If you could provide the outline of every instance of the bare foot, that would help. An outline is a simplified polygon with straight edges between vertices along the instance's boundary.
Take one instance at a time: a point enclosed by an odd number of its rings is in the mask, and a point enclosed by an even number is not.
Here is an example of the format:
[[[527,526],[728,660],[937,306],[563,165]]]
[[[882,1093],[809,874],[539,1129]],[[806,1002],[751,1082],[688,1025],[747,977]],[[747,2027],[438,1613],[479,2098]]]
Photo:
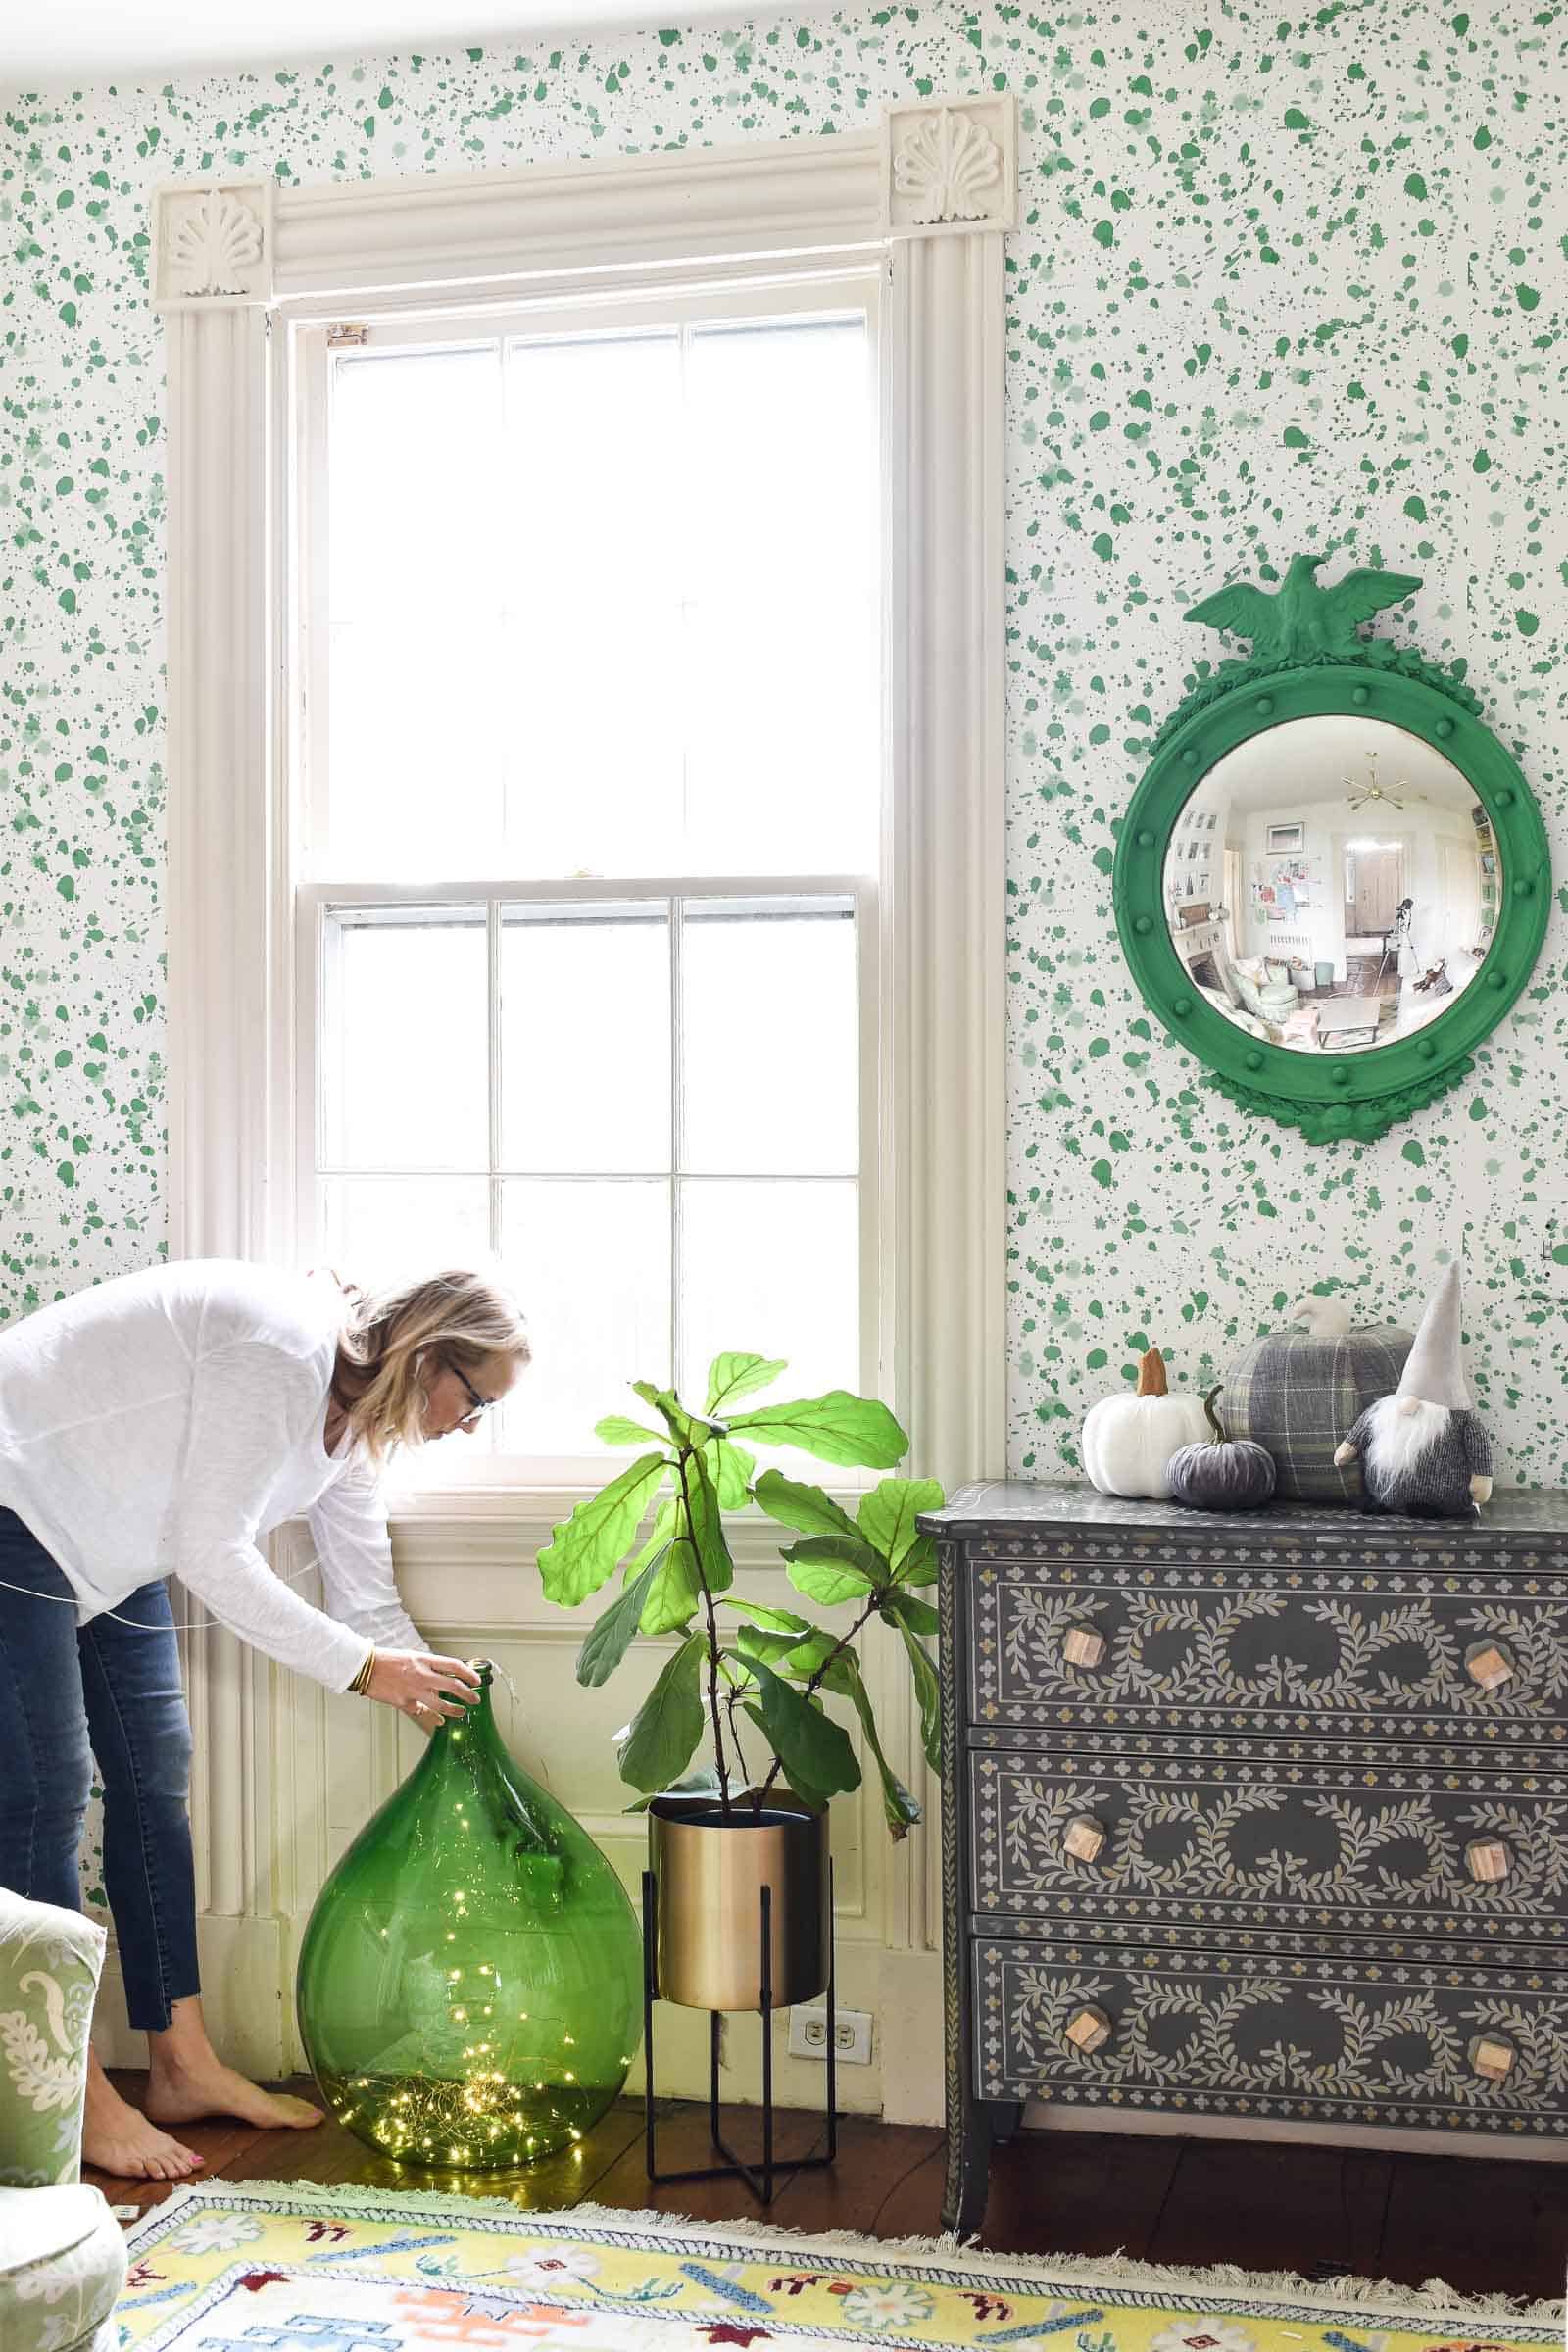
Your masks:
[[[155,2065],[148,2083],[147,2114],[162,2123],[190,2123],[212,2115],[233,2117],[265,2129],[284,2128],[306,2130],[325,2120],[320,2110],[292,2095],[267,2092],[210,2053],[189,2065]]]
[[[199,2170],[205,2159],[157,2128],[157,2124],[126,2103],[95,2065],[90,2071],[86,2090],[83,2131],[83,2162],[113,2176],[132,2180],[178,2180]]]

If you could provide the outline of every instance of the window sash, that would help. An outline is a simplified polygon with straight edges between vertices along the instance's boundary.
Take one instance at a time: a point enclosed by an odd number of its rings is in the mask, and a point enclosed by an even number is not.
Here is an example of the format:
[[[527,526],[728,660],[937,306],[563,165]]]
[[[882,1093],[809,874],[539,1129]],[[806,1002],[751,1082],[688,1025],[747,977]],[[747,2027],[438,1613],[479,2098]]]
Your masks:
[[[612,336],[640,329],[800,322],[864,313],[873,414],[886,406],[880,325],[887,268],[882,259],[825,266],[820,257],[803,256],[793,268],[772,267],[759,277],[734,275],[715,285],[686,285],[654,291],[642,286],[484,303],[419,305],[390,310],[353,330],[359,352],[483,348],[515,336]],[[334,328],[324,318],[294,328],[292,366],[296,420],[291,633],[297,688],[287,719],[291,755],[295,879],[315,882],[339,869],[331,849],[329,791],[330,696],[329,495],[330,381]],[[884,805],[890,762],[884,723],[881,761]],[[890,529],[884,514],[880,535],[884,573]],[[886,670],[886,645],[878,658]]]
[[[488,1205],[491,1248],[499,1252],[507,1171],[500,1166],[501,1117],[500,954],[503,910],[521,902],[534,906],[663,905],[671,919],[671,1261],[678,1268],[679,1163],[678,911],[681,905],[741,899],[849,902],[855,926],[859,1140],[856,1173],[858,1253],[858,1389],[879,1394],[885,1385],[880,1299],[883,1243],[878,1173],[885,1157],[881,1128],[878,893],[867,876],[716,877],[704,876],[541,882],[491,878],[433,889],[416,883],[305,883],[295,890],[297,1141],[294,1221],[307,1263],[320,1255],[324,1241],[326,1185],[358,1171],[324,1163],[323,1139],[330,1011],[339,911],[481,909],[487,932]],[[424,1494],[483,1488],[593,1488],[601,1484],[613,1455],[478,1452],[446,1459],[434,1448],[409,1460],[410,1481]],[[618,1383],[637,1376],[663,1377],[663,1366],[607,1366],[606,1412],[616,1409]],[[671,1364],[675,1362],[681,1299],[671,1299]],[[401,1169],[363,1171],[394,1182],[421,1174]]]

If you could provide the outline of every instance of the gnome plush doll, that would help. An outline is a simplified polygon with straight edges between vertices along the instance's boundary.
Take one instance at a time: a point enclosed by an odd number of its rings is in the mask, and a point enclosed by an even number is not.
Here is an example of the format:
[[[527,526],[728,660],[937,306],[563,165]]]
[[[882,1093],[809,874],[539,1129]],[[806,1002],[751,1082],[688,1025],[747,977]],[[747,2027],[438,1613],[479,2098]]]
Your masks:
[[[1427,1517],[1466,1517],[1490,1498],[1493,1487],[1491,1443],[1474,1410],[1461,1366],[1460,1277],[1457,1262],[1450,1262],[1430,1297],[1396,1391],[1363,1410],[1333,1456],[1338,1466],[1359,1456],[1368,1510]]]

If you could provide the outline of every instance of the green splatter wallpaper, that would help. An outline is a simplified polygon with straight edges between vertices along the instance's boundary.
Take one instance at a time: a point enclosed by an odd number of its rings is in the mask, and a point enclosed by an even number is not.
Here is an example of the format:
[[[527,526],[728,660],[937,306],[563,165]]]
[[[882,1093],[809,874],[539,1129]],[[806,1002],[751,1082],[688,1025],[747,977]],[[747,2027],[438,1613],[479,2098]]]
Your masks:
[[[887,99],[1010,87],[1021,102],[1023,226],[1008,246],[1010,1213],[1014,1472],[1076,1471],[1080,1415],[1156,1340],[1177,1380],[1199,1385],[1307,1288],[1345,1290],[1368,1319],[1414,1312],[1441,1258],[1466,1253],[1470,1368],[1508,1481],[1568,1483],[1567,1006],[1560,902],[1536,978],[1458,1093],[1375,1146],[1318,1148],[1234,1112],[1138,1006],[1119,958],[1107,893],[1114,830],[1157,723],[1207,644],[1180,613],[1230,574],[1278,572],[1302,546],[1423,575],[1414,609],[1382,624],[1466,671],[1538,791],[1565,876],[1562,638],[1568,618],[1568,9],[1332,1],[1304,14],[1094,0],[1061,12],[921,5],[577,41],[568,36],[131,86],[7,96],[0,176],[0,898],[5,919],[0,1004],[0,1313],[145,1262],[163,1244],[164,377],[161,328],[147,308],[147,191],[156,181],[263,170],[281,182],[472,168],[847,130],[873,122]],[[736,495],[768,498],[768,452]]]

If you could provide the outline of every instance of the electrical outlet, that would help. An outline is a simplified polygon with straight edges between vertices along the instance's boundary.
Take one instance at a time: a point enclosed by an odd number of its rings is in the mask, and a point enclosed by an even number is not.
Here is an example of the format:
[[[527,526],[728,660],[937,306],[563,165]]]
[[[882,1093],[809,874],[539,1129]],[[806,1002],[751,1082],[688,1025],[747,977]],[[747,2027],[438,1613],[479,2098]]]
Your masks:
[[[827,2018],[825,2006],[801,2004],[791,2010],[788,2049],[791,2056],[826,2061]],[[872,2054],[872,2015],[866,2012],[837,2010],[835,2021],[838,2064],[870,2065]]]

